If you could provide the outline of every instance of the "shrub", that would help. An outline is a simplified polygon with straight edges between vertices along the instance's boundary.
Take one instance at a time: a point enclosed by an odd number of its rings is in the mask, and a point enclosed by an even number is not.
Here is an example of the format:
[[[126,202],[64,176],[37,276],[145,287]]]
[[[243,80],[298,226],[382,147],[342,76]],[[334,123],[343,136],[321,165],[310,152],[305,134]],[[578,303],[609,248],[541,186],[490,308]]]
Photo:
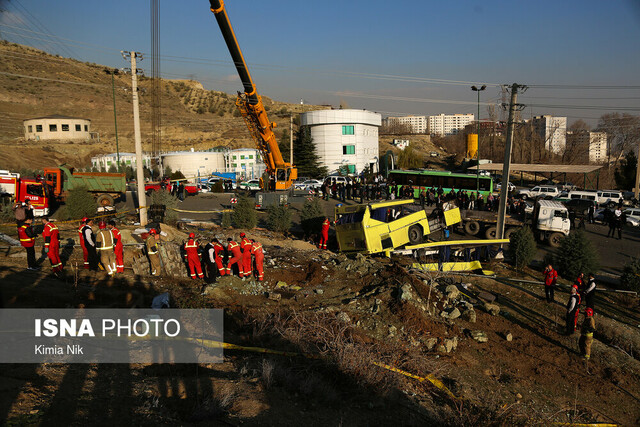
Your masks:
[[[621,284],[624,288],[638,292],[640,292],[640,258],[635,258],[629,263],[624,266],[623,273],[620,279]]]
[[[590,241],[583,230],[578,230],[573,232],[562,241],[561,245],[556,252],[554,256],[554,260],[560,275],[569,280],[573,280],[582,272],[586,274],[590,272],[596,272],[599,267],[598,255]]]
[[[96,203],[92,193],[90,193],[86,187],[79,187],[68,192],[65,203],[65,215],[71,219],[79,219],[83,217],[90,217],[95,215],[96,211]]]
[[[177,221],[178,215],[174,209],[177,208],[178,202],[178,198],[174,196],[167,190],[160,190],[151,192],[151,205],[163,205],[166,207],[165,212],[164,221],[166,224],[175,225]]]
[[[232,223],[235,228],[252,229],[256,227],[257,223],[257,216],[253,200],[246,197],[240,197],[236,206],[232,214]]]
[[[277,205],[273,205],[268,208],[268,216],[266,220],[267,228],[272,231],[281,232],[287,232],[291,228],[292,218],[292,213],[289,207]]]
[[[525,226],[521,228],[510,237],[510,242],[508,251],[513,260],[515,265],[518,270],[522,270],[532,261],[535,256],[537,247],[533,234],[530,228]]]
[[[306,236],[319,233],[321,229],[322,222],[326,216],[320,204],[319,200],[314,198],[314,199],[305,201],[300,215],[301,225]]]

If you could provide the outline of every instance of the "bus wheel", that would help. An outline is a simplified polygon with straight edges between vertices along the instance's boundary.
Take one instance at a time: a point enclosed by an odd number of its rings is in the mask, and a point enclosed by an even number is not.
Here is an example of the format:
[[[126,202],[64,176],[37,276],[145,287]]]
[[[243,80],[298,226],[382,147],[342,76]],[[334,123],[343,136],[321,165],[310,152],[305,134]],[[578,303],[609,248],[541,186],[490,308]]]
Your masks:
[[[423,239],[423,234],[422,227],[419,225],[414,225],[409,228],[408,233],[408,237],[410,244],[414,244],[413,245],[421,243]]]
[[[560,247],[562,240],[566,237],[561,233],[557,232],[553,232],[550,236],[548,241],[550,246],[556,248]]]
[[[465,223],[464,228],[465,232],[470,235],[475,236],[480,232],[480,225],[478,221],[469,221]]]
[[[487,228],[485,232],[485,237],[488,239],[495,239],[496,237],[497,232],[497,228],[494,226]]]

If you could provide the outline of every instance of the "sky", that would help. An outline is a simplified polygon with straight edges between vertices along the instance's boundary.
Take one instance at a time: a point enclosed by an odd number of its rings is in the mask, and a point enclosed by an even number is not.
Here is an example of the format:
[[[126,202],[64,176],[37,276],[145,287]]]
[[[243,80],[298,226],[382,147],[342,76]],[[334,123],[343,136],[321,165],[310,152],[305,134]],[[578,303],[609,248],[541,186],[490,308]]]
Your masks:
[[[523,117],[546,114],[568,117],[568,123],[581,119],[594,127],[600,115],[616,111],[640,115],[640,0],[541,0],[536,2],[512,0],[410,1],[344,0],[340,2],[228,0],[224,4],[259,93],[283,102],[341,105],[377,111],[385,116],[478,113],[477,95],[469,86],[486,83],[487,89],[480,93],[480,117],[486,119],[488,106],[502,103],[501,85],[515,83],[530,86],[517,100],[525,106]],[[64,56],[114,67],[128,67],[119,51],[132,49],[147,55],[138,65],[151,75],[150,1],[130,0],[90,1],[0,0],[0,37]],[[160,48],[162,77],[170,79],[197,79],[207,88],[232,93],[243,90],[216,21],[206,0],[160,1]]]

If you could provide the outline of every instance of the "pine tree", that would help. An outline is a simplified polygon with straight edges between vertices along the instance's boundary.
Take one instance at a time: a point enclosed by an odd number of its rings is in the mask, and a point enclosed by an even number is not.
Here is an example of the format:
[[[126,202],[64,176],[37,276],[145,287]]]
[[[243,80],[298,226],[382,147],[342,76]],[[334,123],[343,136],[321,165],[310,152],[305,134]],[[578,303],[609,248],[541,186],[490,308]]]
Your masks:
[[[521,228],[515,233],[511,235],[509,247],[509,252],[514,261],[516,268],[521,271],[532,261],[535,256],[537,250],[535,239],[531,230],[529,227],[526,226]]]
[[[577,230],[562,240],[561,244],[554,256],[554,260],[559,273],[565,278],[569,280],[575,279],[581,272],[586,274],[597,271],[599,267],[598,255],[593,245],[583,230]]]
[[[327,168],[319,164],[318,156],[316,153],[315,148],[309,127],[303,126],[299,128],[294,141],[294,164],[298,167],[298,176],[308,176],[316,178],[324,177],[327,173]]]

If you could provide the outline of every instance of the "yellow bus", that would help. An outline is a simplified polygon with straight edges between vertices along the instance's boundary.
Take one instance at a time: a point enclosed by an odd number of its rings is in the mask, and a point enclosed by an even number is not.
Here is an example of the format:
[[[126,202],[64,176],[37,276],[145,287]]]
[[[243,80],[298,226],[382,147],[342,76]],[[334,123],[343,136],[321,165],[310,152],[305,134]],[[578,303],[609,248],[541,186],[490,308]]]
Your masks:
[[[335,222],[336,234],[339,247],[342,252],[361,252],[371,254],[389,251],[409,243],[414,245],[422,242],[425,236],[445,226],[453,225],[461,220],[458,207],[445,212],[444,221],[437,217],[430,220],[424,210],[413,211],[408,207],[413,205],[413,200],[396,200],[391,201],[366,204],[341,206],[335,208]]]

